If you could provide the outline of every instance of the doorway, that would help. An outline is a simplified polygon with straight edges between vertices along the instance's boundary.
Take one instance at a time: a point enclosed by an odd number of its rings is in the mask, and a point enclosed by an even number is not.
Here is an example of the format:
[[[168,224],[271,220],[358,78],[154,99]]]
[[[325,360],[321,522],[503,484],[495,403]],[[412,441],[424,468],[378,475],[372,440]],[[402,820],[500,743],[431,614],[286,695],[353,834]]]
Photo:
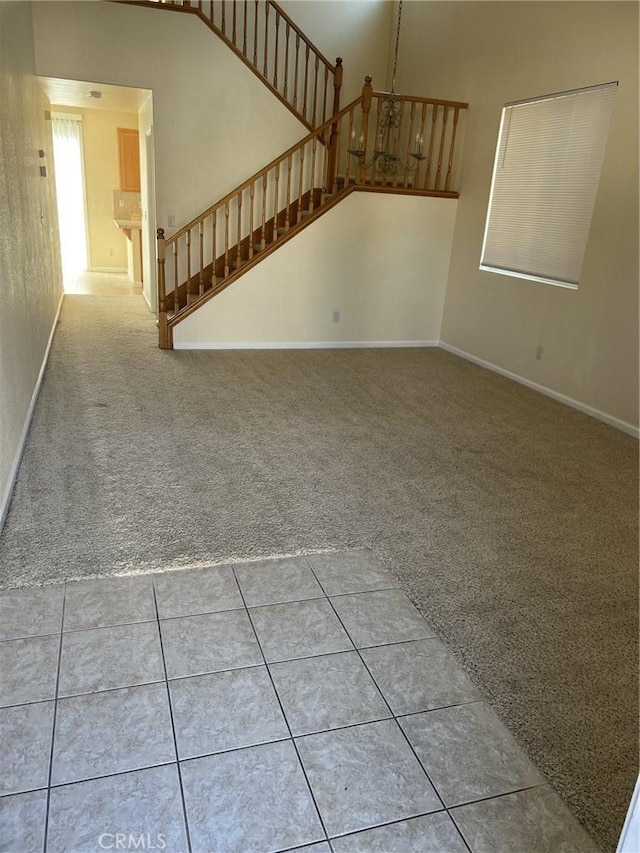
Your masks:
[[[105,84],[39,77],[40,82],[51,104],[52,131],[56,141],[53,149],[59,217],[64,289],[66,293],[108,296],[144,296],[149,307],[154,307],[155,260],[155,205],[145,190],[153,185],[154,157],[152,136],[148,139],[146,132],[154,121],[151,90]],[[122,169],[134,154],[139,157],[140,177],[135,186],[123,180]],[[126,137],[128,159],[123,163],[121,141]],[[74,157],[69,156],[71,130],[73,134]],[[70,160],[76,165],[71,174],[66,163]]]

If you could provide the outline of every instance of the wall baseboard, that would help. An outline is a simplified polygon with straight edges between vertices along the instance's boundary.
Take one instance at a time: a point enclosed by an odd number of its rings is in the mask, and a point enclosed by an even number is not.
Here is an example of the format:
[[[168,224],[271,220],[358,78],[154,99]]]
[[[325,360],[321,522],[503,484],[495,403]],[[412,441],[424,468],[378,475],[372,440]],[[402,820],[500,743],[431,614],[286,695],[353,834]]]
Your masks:
[[[629,808],[626,817],[620,837],[616,853],[636,853],[637,849],[638,839],[640,836],[640,776],[636,783]]]
[[[470,361],[493,372],[508,378],[609,425],[638,439],[640,438],[640,428],[585,404],[575,399],[507,370],[447,343],[440,341],[438,346],[446,351]]]
[[[92,267],[87,271],[92,272],[100,272],[118,274],[123,273],[127,273],[128,269],[125,267]]]
[[[14,458],[0,503],[0,532],[2,531],[8,511],[18,471],[22,457],[29,428],[47,364],[54,335],[58,322],[64,298],[63,292],[60,298],[40,369],[30,401],[23,427]]]
[[[438,347],[438,340],[418,340],[414,341],[338,341],[328,342],[324,341],[308,342],[184,342],[174,342],[174,350],[216,350],[239,349],[331,349],[354,348],[407,348]]]

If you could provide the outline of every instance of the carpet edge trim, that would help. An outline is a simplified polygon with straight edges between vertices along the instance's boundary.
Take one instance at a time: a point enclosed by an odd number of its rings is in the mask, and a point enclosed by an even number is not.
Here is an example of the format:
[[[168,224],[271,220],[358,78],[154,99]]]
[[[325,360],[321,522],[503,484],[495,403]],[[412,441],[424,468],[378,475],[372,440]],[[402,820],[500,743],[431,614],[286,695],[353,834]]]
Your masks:
[[[588,405],[576,399],[501,367],[443,341],[439,341],[438,347],[512,380],[555,400],[634,437],[640,440],[640,428]]]
[[[14,457],[0,502],[0,534],[3,529],[11,502],[13,491],[24,451],[28,433],[31,423],[36,402],[40,391],[54,336],[58,323],[65,295],[63,291],[61,294],[37,379],[32,394],[20,437],[18,441]]]

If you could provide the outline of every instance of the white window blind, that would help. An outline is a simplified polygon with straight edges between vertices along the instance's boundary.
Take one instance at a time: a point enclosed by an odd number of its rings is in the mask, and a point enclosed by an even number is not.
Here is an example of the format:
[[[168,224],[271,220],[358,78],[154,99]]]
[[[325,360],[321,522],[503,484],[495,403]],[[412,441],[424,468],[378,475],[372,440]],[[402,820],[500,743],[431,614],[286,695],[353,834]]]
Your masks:
[[[617,82],[508,104],[503,108],[487,217],[480,269],[513,275],[572,288],[578,285],[601,169]]]

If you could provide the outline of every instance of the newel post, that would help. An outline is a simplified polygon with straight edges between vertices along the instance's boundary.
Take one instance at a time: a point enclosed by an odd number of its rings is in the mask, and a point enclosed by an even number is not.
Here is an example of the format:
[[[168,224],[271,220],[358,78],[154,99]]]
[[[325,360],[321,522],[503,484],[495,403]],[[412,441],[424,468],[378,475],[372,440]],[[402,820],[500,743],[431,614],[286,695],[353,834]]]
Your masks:
[[[334,122],[331,127],[331,131],[329,141],[328,164],[327,171],[327,181],[325,189],[327,193],[331,193],[335,184],[337,161],[338,135],[338,122]],[[333,117],[339,112],[340,98],[343,76],[342,58],[338,57],[336,60],[336,65],[334,75],[334,86]]]
[[[166,244],[164,236],[164,229],[158,227],[157,232],[157,254],[158,272],[157,279],[158,301],[158,318],[159,348],[164,349],[172,349],[171,337],[167,322],[166,299],[165,261],[166,255]]]
[[[366,75],[362,92],[362,120],[360,142],[360,150],[364,153],[359,159],[357,182],[364,183],[365,179],[365,169],[364,164],[366,160],[366,155],[368,136],[368,132],[369,114],[371,110],[373,94],[372,83],[372,76]]]

